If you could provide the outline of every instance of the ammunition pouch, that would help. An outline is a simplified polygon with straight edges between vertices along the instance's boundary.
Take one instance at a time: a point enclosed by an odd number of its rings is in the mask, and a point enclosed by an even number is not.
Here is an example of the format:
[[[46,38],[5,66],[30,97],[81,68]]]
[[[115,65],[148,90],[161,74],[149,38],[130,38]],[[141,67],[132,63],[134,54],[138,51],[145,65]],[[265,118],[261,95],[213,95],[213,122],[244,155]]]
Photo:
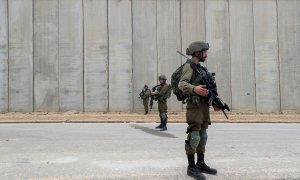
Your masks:
[[[201,104],[208,103],[209,99],[208,97],[203,97],[194,95],[190,95],[192,96],[189,96],[187,101],[194,104],[200,105]]]
[[[160,96],[156,98],[158,99],[157,100],[164,102],[166,102],[166,98],[163,97],[165,96]]]

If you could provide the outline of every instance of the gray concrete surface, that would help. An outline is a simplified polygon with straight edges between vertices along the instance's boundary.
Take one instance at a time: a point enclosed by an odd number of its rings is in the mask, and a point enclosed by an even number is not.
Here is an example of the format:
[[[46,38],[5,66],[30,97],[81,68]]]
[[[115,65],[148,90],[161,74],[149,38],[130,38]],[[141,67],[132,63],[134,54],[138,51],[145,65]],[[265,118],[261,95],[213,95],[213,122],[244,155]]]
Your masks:
[[[209,42],[210,48],[207,60],[204,64],[210,72],[215,72],[220,97],[229,105],[234,112],[246,113],[284,113],[288,112],[300,113],[300,63],[300,0],[294,0],[0,0],[0,112],[65,112],[75,110],[81,112],[138,112],[144,109],[138,96],[145,83],[152,87],[158,83],[158,75],[165,74],[170,84],[171,75],[185,59],[175,52],[180,49],[184,54],[191,41],[202,40]],[[173,95],[169,101],[169,112],[176,112],[185,110]]]
[[[184,123],[179,124],[171,123],[167,132],[161,132],[152,128],[157,124],[151,123],[125,123],[117,124],[95,123],[42,123],[28,124],[0,124],[0,180],[13,179],[192,179],[186,176],[186,169],[187,163],[184,151],[185,130],[186,126]],[[208,132],[209,136],[206,155],[207,159],[207,164],[218,169],[218,176],[205,175],[208,179],[300,179],[300,124],[265,124],[261,123],[257,124],[230,124],[216,123],[211,126]]]

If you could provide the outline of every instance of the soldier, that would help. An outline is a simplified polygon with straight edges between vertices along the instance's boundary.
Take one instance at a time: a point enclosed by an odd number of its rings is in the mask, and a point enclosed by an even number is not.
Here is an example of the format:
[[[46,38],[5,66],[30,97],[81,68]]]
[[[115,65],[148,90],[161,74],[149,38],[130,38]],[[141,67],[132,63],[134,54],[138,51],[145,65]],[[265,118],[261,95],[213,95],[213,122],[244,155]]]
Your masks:
[[[148,109],[149,99],[151,92],[150,88],[149,90],[148,87],[149,86],[145,85],[141,93],[140,92],[140,97],[143,101],[143,102],[145,113],[143,114],[147,115],[148,113]]]
[[[167,113],[167,108],[168,110],[167,103],[168,93],[170,86],[166,82],[167,79],[165,75],[160,75],[159,78],[160,85],[157,87],[157,91],[155,92],[151,92],[152,97],[153,96],[157,96],[158,103],[158,107],[160,120],[160,125],[155,128],[161,128],[160,131],[166,131],[167,129],[167,118],[168,120]]]
[[[205,86],[206,85],[196,85],[196,86],[191,83],[195,80],[198,75],[203,75],[203,70],[201,71],[202,67],[199,62],[204,62],[207,57],[209,47],[208,43],[198,41],[190,44],[185,53],[192,56],[191,60],[194,66],[196,66],[198,71],[195,71],[191,68],[192,64],[186,63],[183,67],[180,80],[178,86],[184,93],[188,95],[186,110],[186,121],[188,125],[187,132],[188,134],[187,139],[185,142],[185,150],[187,155],[188,163],[187,174],[195,178],[204,178],[204,175],[200,172],[211,174],[217,174],[217,170],[209,167],[205,164],[204,158],[205,146],[208,138],[207,133],[208,125],[210,125],[210,116],[209,112],[208,99],[207,97],[209,93]],[[195,165],[194,154],[197,153],[197,162]],[[217,107],[213,106],[215,111],[219,110]],[[201,74],[197,73],[198,72],[202,72]]]

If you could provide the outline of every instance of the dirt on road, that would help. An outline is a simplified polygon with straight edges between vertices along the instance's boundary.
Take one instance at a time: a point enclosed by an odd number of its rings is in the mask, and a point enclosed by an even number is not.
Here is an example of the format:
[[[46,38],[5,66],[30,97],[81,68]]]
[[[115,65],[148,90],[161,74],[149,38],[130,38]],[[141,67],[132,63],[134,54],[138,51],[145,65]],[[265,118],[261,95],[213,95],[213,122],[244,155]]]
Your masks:
[[[142,123],[153,122],[158,122],[159,120],[158,113],[152,112],[147,115],[140,113],[81,113],[74,111],[70,111],[63,113],[45,113],[41,112],[29,113],[10,113],[0,114],[0,123],[18,123],[41,122],[113,122],[117,123],[124,122],[138,122]],[[283,114],[248,114],[232,113],[228,114],[228,121],[222,113],[212,113],[211,118],[212,122],[230,122],[228,123],[237,122],[258,122],[262,123],[267,122],[277,122],[286,123],[284,122],[293,123],[300,123],[300,114],[289,114],[291,113]],[[169,122],[185,122],[185,113],[184,112],[180,113],[168,113]]]

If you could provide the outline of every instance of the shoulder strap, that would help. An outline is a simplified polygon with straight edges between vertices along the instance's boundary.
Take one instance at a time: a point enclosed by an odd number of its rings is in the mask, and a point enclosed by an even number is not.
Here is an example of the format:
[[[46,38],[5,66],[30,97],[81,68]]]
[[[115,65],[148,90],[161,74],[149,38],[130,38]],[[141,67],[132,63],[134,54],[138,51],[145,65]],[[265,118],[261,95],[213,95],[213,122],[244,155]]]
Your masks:
[[[190,64],[191,68],[194,70],[198,69],[197,68],[196,64],[191,61],[191,59],[189,59],[185,62],[188,64]]]
[[[190,60],[192,59],[189,59],[185,62],[189,64],[190,64],[190,65],[194,72],[198,73],[199,75],[200,73],[199,69],[203,66],[199,65],[197,68],[197,64],[194,63]]]
[[[201,68],[201,70],[203,70],[207,73],[208,72],[206,67],[202,66],[200,66]]]

